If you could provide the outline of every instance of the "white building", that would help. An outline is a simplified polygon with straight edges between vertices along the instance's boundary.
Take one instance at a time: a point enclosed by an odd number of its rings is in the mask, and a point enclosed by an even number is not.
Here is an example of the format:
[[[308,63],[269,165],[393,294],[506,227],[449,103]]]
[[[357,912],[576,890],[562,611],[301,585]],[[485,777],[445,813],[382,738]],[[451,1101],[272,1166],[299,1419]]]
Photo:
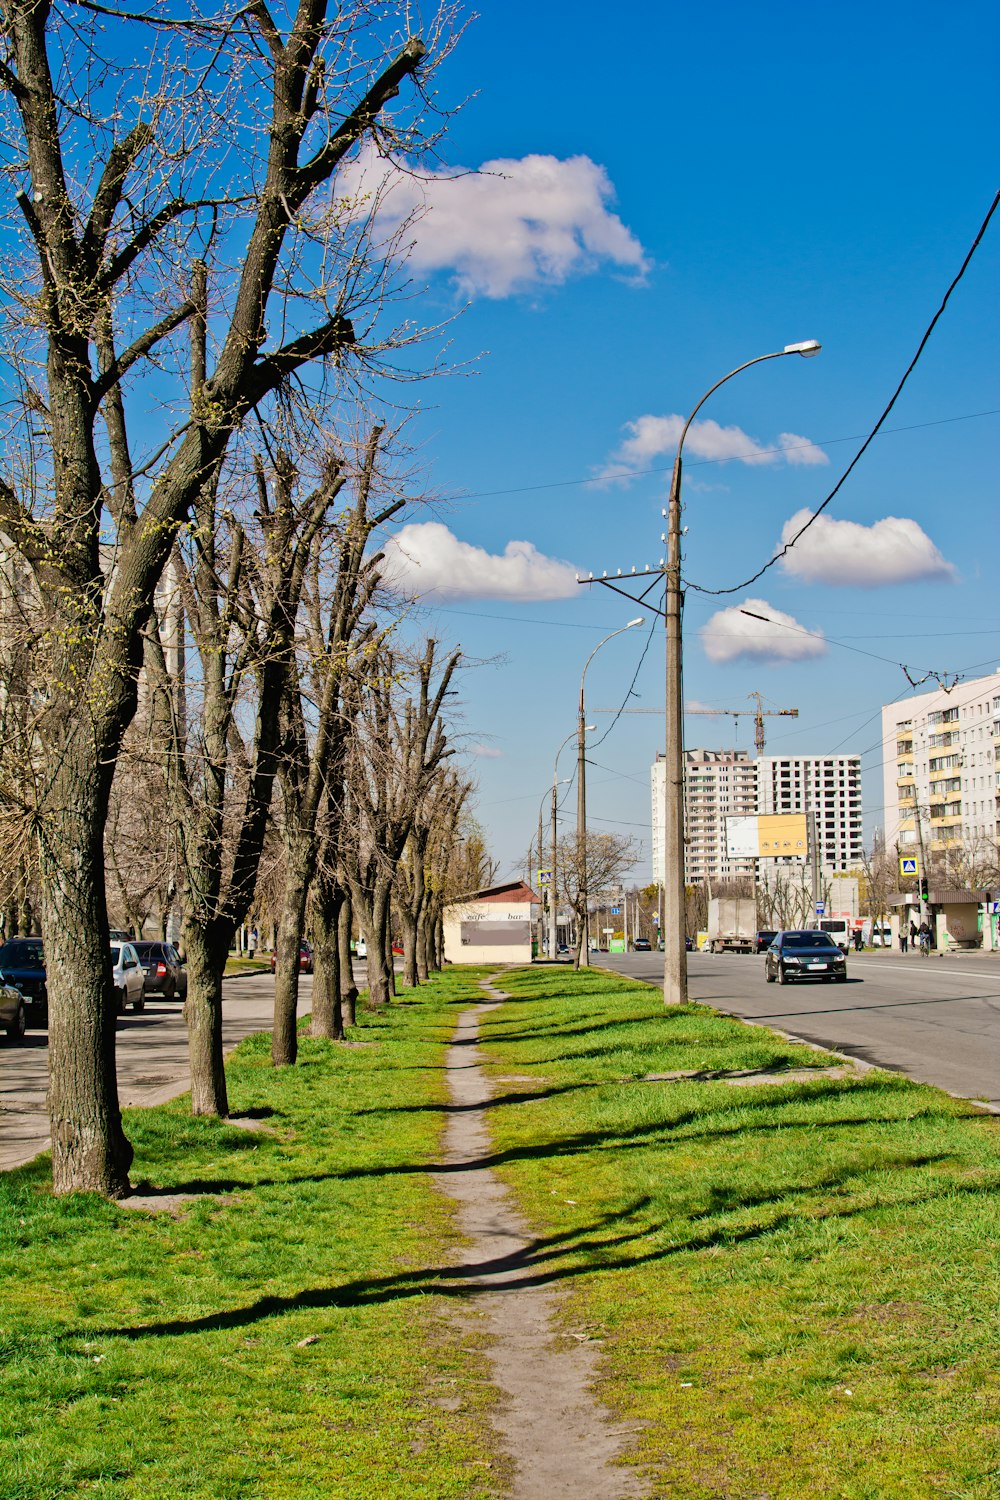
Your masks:
[[[509,964],[529,964],[532,959],[532,924],[539,908],[539,898],[523,881],[515,881],[473,892],[450,903],[444,908],[443,919],[445,959],[450,963],[483,965],[496,963]]]
[[[728,879],[754,873],[754,859],[728,857],[726,837],[726,816],[751,815],[757,811],[757,790],[755,765],[745,750],[715,750],[693,749],[684,752],[685,771],[685,882],[694,884],[705,880]],[[659,754],[652,770],[653,822],[653,869],[655,878],[661,879],[664,865],[665,791],[665,761]]]
[[[756,761],[758,812],[764,814],[803,812],[812,818],[818,843],[820,869],[827,875],[859,868],[864,856],[860,757],[856,755],[806,756],[762,756]]]
[[[995,844],[1000,835],[1000,671],[957,685],[949,691],[937,689],[882,707],[885,829],[886,845],[914,846],[915,853],[923,842],[925,855],[945,855],[953,849]]]

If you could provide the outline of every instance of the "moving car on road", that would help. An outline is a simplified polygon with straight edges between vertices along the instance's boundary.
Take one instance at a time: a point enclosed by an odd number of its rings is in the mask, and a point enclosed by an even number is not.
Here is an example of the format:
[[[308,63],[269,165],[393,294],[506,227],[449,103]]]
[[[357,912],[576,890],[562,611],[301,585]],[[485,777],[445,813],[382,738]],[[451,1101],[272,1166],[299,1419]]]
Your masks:
[[[768,930],[760,930],[756,932],[754,943],[754,951],[758,954],[767,951],[774,939],[778,935],[776,931]]]
[[[185,967],[173,945],[164,941],[143,941],[132,943],[143,969],[146,996],[160,995],[165,999],[185,1000],[187,992],[187,976]]]
[[[124,1014],[129,1003],[137,1013],[145,1009],[145,977],[134,944],[127,942],[113,943],[111,948],[116,1006],[119,1014]]]
[[[637,937],[633,943],[633,951],[638,952],[651,952],[651,944],[649,939],[642,937]]]
[[[0,970],[6,983],[23,996],[27,1025],[42,1027],[47,1026],[48,1002],[42,938],[25,936],[12,938],[0,946]]]
[[[768,983],[776,981],[781,984],[805,978],[818,978],[846,982],[846,956],[828,933],[815,930],[784,931],[777,934],[767,951],[765,962],[765,977]]]

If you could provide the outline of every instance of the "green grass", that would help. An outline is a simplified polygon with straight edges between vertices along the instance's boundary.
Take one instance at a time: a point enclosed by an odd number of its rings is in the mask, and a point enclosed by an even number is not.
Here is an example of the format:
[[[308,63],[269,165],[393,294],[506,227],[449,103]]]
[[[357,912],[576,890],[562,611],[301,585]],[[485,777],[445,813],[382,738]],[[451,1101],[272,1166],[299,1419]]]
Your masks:
[[[642,1081],[647,1073],[823,1067],[837,1060],[695,1005],[667,1012],[651,989],[601,972],[524,971],[499,977],[512,1000],[484,1017],[482,1032],[492,1075],[533,1079],[499,1084],[490,1116],[497,1165],[539,1236],[536,1255],[566,1290],[566,1325],[603,1339],[602,1395],[621,1418],[638,1424],[631,1456],[645,1466],[655,1496],[864,1500],[942,1496],[979,1500],[1000,1495],[1000,1211],[1000,1119],[886,1072],[737,1088],[722,1081]]]
[[[251,1038],[228,1062],[232,1112],[257,1111],[255,1130],[189,1117],[184,1101],[126,1116],[137,1153],[132,1175],[161,1190],[201,1194],[173,1214],[140,1212],[87,1195],[55,1200],[48,1191],[48,1159],[0,1177],[0,1492],[4,1500],[51,1500],[65,1496],[202,1500],[474,1498],[491,1492],[485,1409],[492,1397],[473,1335],[452,1321],[453,1302],[435,1285],[434,1272],[455,1251],[454,1221],[424,1168],[437,1154],[444,1089],[443,1054],[458,1008],[475,990],[475,973],[450,973],[377,1016],[364,1016],[351,1048],[302,1038],[300,1066],[277,1073],[270,1065],[268,1036]]]

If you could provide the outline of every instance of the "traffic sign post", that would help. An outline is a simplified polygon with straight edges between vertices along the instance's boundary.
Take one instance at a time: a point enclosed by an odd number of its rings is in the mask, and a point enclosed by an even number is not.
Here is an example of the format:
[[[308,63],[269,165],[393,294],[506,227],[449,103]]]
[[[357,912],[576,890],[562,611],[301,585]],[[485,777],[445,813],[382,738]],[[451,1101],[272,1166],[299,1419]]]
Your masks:
[[[826,910],[826,906],[824,902],[817,902],[815,905],[815,912],[817,916],[821,916],[825,914]]]
[[[915,878],[919,876],[919,862],[917,856],[908,856],[899,858],[899,869],[901,877],[910,877]]]

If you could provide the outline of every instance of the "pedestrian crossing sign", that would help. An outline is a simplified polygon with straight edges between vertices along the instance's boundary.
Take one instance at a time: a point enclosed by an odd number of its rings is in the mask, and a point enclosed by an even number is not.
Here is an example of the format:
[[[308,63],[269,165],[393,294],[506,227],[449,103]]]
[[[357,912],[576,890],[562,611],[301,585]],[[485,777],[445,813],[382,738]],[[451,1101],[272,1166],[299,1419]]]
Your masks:
[[[915,877],[919,875],[918,859],[915,857],[901,857],[899,863],[900,875],[904,877],[908,876]]]

